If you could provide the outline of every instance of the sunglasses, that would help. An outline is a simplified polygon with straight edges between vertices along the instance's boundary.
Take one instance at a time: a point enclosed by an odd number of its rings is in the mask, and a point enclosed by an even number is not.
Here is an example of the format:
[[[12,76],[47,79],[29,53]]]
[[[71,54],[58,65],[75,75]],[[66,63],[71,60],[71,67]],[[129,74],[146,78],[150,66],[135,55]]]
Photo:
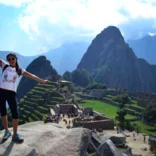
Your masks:
[[[15,60],[15,58],[8,58],[8,61]]]

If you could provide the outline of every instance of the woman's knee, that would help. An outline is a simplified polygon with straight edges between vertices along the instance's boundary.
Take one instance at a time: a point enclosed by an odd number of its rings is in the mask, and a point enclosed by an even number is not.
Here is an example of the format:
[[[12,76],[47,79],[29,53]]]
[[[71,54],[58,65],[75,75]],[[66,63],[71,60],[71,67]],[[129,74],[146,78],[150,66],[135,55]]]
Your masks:
[[[3,117],[7,115],[7,113],[5,109],[4,110],[0,110],[1,117]]]
[[[12,118],[14,119],[18,119],[19,115],[18,111],[16,112],[12,112]]]

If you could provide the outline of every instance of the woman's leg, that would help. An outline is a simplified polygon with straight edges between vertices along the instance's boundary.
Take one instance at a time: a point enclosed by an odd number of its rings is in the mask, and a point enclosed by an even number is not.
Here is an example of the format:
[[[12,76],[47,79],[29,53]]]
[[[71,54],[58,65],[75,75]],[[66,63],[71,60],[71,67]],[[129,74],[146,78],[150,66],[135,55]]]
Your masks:
[[[8,122],[7,115],[3,116],[2,117],[2,123],[5,130],[8,130]]]
[[[0,89],[0,112],[2,119],[2,123],[5,130],[8,130],[8,121],[7,117],[6,102],[6,94],[7,94],[5,90]]]
[[[16,93],[14,92],[10,92],[8,97],[10,98],[7,99],[12,115],[13,130],[14,135],[13,133],[12,141],[19,143],[23,143],[24,139],[21,138],[19,134],[17,134],[18,128],[18,109],[17,102]]]
[[[13,127],[13,131],[15,136],[17,134],[18,126],[18,119],[13,119],[12,121]]]
[[[18,134],[17,133],[18,125],[18,113],[17,102],[16,93],[15,92],[11,92],[11,90],[8,94],[8,98],[7,99],[9,107],[11,111],[12,117],[13,131],[14,135]]]

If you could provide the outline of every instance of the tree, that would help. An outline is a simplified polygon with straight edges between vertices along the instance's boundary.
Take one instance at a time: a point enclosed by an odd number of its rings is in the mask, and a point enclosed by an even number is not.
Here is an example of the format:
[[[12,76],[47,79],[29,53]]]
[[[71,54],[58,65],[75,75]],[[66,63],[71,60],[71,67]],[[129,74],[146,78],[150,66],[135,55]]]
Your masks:
[[[121,94],[123,95],[119,95],[113,98],[113,101],[118,102],[123,104],[130,103],[131,99],[127,94]]]
[[[152,104],[148,106],[147,109],[146,108],[143,114],[143,117],[144,121],[150,122],[154,122],[156,119],[156,107],[155,109],[154,104],[153,106]]]
[[[124,109],[118,109],[116,119],[117,120],[120,122],[125,122],[125,118],[126,112]]]
[[[85,87],[92,82],[92,78],[89,72],[84,69],[76,69],[78,70],[74,70],[72,73],[72,82],[76,85],[80,86]]]
[[[118,124],[123,130],[125,127],[125,120],[126,122],[125,117],[126,113],[127,114],[125,110],[124,109],[124,105],[125,104],[121,103],[117,112],[117,116],[115,118],[119,123]]]
[[[107,89],[107,85],[102,83],[98,83],[94,82],[95,83],[92,83],[88,85],[87,85],[86,89]]]
[[[62,76],[64,80],[68,81],[72,81],[72,77],[71,72],[67,71],[62,75],[64,76]]]

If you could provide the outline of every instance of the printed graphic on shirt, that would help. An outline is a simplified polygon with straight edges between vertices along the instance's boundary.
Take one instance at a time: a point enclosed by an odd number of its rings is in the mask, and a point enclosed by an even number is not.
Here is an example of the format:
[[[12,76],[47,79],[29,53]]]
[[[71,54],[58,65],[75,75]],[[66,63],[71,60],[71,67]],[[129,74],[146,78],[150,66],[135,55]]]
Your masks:
[[[13,76],[12,79],[8,79],[8,75],[4,75],[4,78],[2,82],[7,82],[11,83],[9,82],[15,83],[17,78],[19,78],[17,76]]]
[[[7,83],[5,82],[10,83],[16,83],[16,81],[18,78],[17,74],[15,70],[12,70],[8,68],[4,71],[4,75],[2,79],[2,83]]]

